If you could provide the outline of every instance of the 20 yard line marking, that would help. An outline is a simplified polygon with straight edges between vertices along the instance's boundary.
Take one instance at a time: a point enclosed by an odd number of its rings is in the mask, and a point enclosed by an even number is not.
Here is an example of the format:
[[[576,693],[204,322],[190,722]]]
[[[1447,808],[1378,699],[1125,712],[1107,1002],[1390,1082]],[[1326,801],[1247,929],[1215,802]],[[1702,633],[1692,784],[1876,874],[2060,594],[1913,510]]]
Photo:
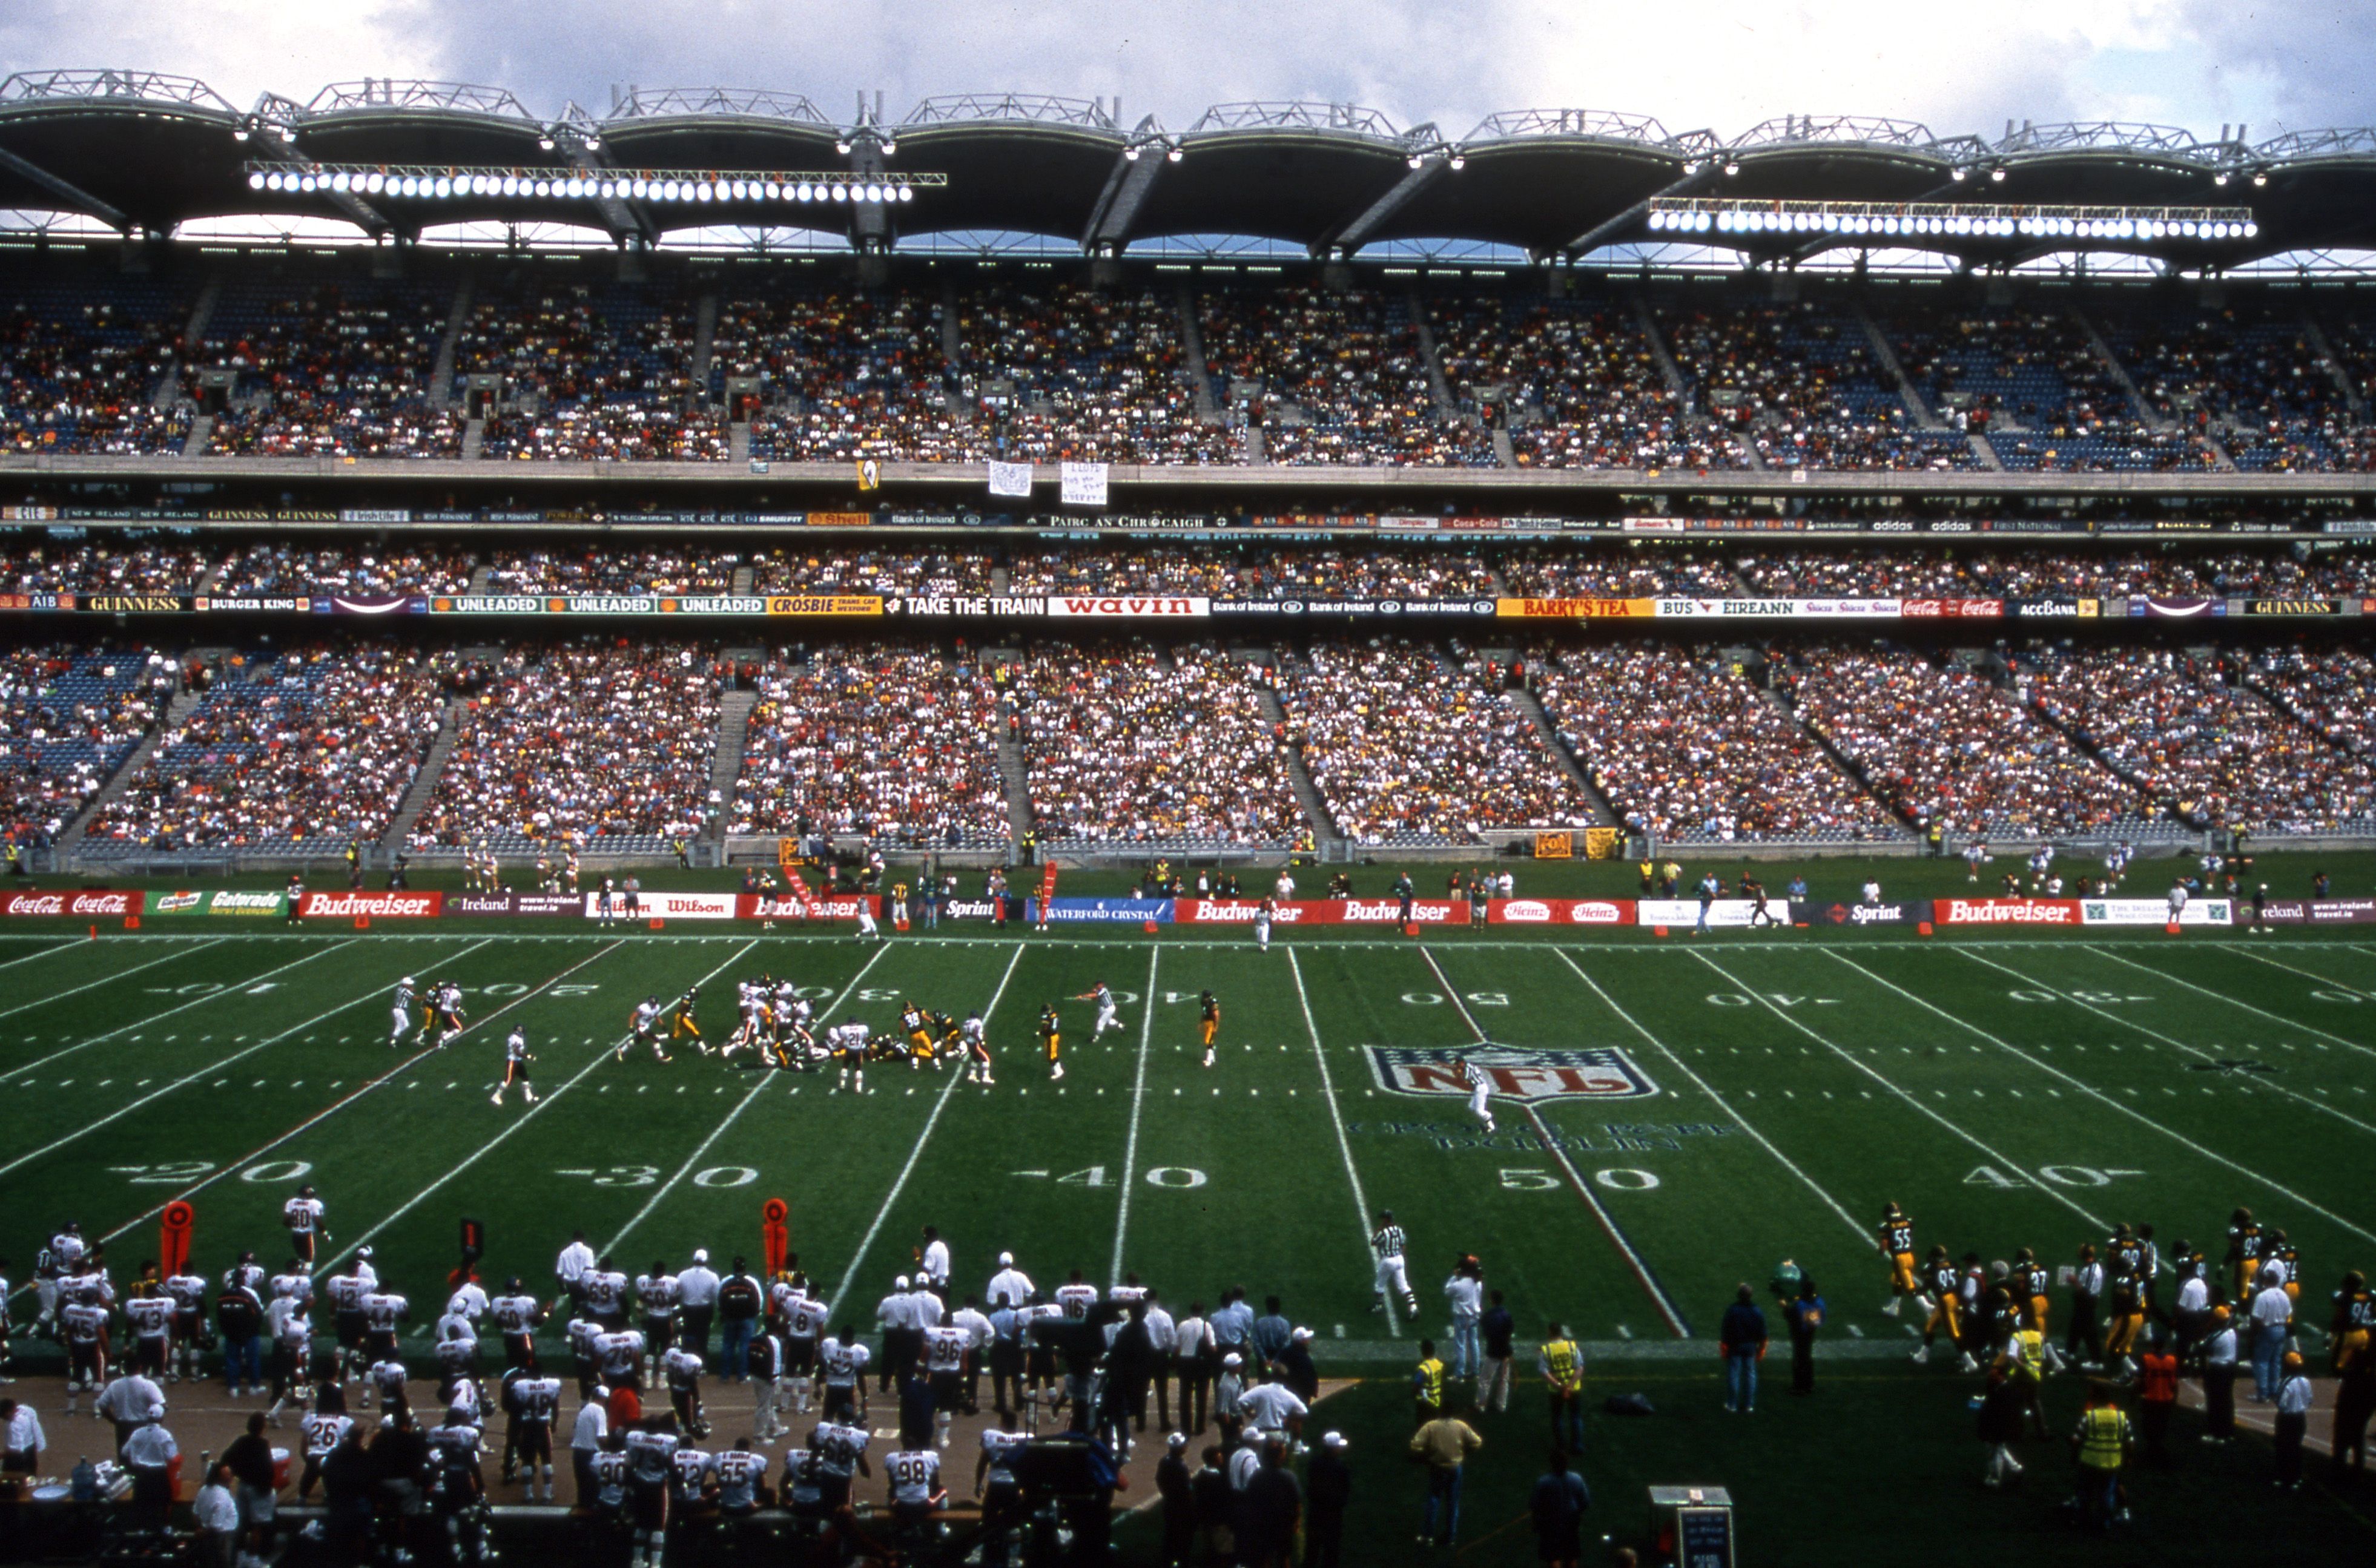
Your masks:
[[[1562,1168],[1570,1185],[1620,1253],[1676,1338],[1691,1337],[1689,1325],[1643,1258],[1572,1162],[1552,1133],[1531,1105],[1521,1102],[1521,1107],[1545,1149]],[[1487,1036],[1428,947],[1422,943],[1418,949],[1471,1033],[1480,1044],[1487,1042]]]
[[[2019,1173],[2026,1182],[2079,1216],[2098,1232],[2109,1233],[2108,1224],[2073,1199],[1957,1124],[1945,1118],[1846,1050],[1816,1031],[1759,992],[1753,991],[1701,951],[1693,950],[1690,955],[1722,977],[1732,990],[1756,997],[1763,1005],[1783,1022],[1829,1050],[1899,1099],[1981,1152],[2002,1168]]]
[[[2057,1078],[2208,1159],[2267,1185],[2273,1191],[2366,1240],[2376,1241],[2376,1234],[2353,1224],[2251,1169],[2151,1119],[2112,1097],[1975,1025],[1933,1004],[1930,1001],[1836,953],[1835,958],[1894,992]]]
[[[1336,1101],[1333,1080],[1292,944],[1286,946],[1290,971],[1319,1071],[1345,1170],[1357,1212],[1357,1234],[1362,1242],[1363,1260],[1368,1261],[1368,1240],[1371,1211],[1359,1176],[1345,1123]],[[1401,1338],[1396,1306],[1390,1297],[1383,1296],[1390,1338]],[[1343,1326],[1337,1325],[1337,1337],[1343,1337]]]
[[[1871,1242],[1866,1229],[1835,1197],[1728,1103],[1723,1097],[1614,999],[1562,949],[1553,949],[1557,956],[1615,1015],[1669,1062],[1791,1174],[1800,1181],[1863,1241]]]
[[[1123,1254],[1130,1214],[1146,1076],[1155,1003],[1158,964],[1160,948],[1150,948],[1148,971],[1144,995],[1141,1038],[1138,1048],[1131,1117],[1128,1132],[1114,1241],[1109,1275],[1110,1283],[1121,1283]]]
[[[327,1263],[317,1266],[326,1273],[362,1246],[370,1242],[526,1126],[612,1057],[615,1044],[605,1044],[595,1051],[588,1063],[561,1086],[529,1108],[526,1112],[355,1240]],[[755,936],[694,983],[702,986],[745,956],[759,942]]]
[[[773,1072],[763,1064],[757,1070],[754,1087],[743,1096],[668,1180],[654,1190],[650,1197],[601,1250],[604,1254],[614,1253],[630,1234],[656,1210],[661,1201],[692,1172],[697,1163],[754,1102],[774,1086]],[[884,942],[848,983],[840,988],[834,998],[837,1007],[855,992],[873,968],[890,950],[891,944]]]
[[[963,1079],[961,1073],[942,1093],[892,1187],[855,1252],[828,1305],[837,1308],[846,1298],[861,1270],[863,1261],[915,1168],[943,1110]],[[1017,942],[1005,971],[982,1016],[986,1034],[989,1024],[1024,951],[1024,944]]]

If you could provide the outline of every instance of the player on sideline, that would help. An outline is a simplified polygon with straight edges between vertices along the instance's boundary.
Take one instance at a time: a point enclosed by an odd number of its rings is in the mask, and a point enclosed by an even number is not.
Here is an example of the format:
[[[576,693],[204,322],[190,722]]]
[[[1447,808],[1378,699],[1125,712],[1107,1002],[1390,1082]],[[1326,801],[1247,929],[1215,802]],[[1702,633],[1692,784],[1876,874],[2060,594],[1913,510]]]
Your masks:
[[[1274,901],[1266,896],[1256,908],[1253,923],[1253,930],[1258,950],[1266,953],[1270,944],[1274,907]]]
[[[1213,992],[1207,988],[1200,993],[1199,1035],[1204,1052],[1201,1066],[1209,1069],[1215,1065],[1216,1040],[1220,1015],[1220,1007]]]
[[[1039,1021],[1039,1031],[1049,1065],[1051,1081],[1061,1080],[1064,1074],[1060,1058],[1061,1043],[1061,1026],[1057,1003],[1051,1001],[1043,1009]]]
[[[516,1026],[505,1041],[505,1074],[491,1098],[491,1103],[501,1106],[505,1090],[516,1082],[522,1087],[525,1101],[533,1106],[538,1099],[530,1079],[530,1064],[534,1058],[529,1050],[523,1028]]]
[[[1079,994],[1071,999],[1084,1001],[1095,1001],[1098,1006],[1098,1016],[1092,1037],[1092,1044],[1096,1042],[1110,1027],[1118,1029],[1123,1028],[1114,997],[1107,983],[1101,980],[1096,983],[1091,992]]]
[[[1390,1288],[1401,1298],[1407,1315],[1416,1323],[1420,1307],[1408,1280],[1406,1262],[1407,1237],[1391,1210],[1381,1210],[1377,1216],[1378,1226],[1370,1241],[1376,1261],[1372,1311],[1384,1313],[1387,1307],[1387,1293]]]
[[[416,983],[412,976],[402,977],[396,988],[392,1003],[392,1028],[388,1044],[392,1050],[400,1045],[405,1035],[412,1026],[410,1012],[415,994]]]
[[[1921,1294],[1915,1274],[1914,1231],[1910,1219],[1894,1200],[1886,1205],[1879,1228],[1881,1251],[1890,1261],[1891,1296],[1883,1312],[1894,1317],[1900,1315],[1905,1300]]]
[[[1463,1079],[1470,1087],[1468,1105],[1469,1112],[1480,1121],[1487,1134],[1493,1134],[1497,1127],[1490,1105],[1492,1089],[1491,1081],[1484,1071],[1473,1059],[1463,1055],[1461,1063]]]
[[[987,1045],[985,1026],[979,1008],[969,1011],[960,1028],[962,1046],[968,1061],[967,1076],[985,1087],[993,1087],[991,1053]]]

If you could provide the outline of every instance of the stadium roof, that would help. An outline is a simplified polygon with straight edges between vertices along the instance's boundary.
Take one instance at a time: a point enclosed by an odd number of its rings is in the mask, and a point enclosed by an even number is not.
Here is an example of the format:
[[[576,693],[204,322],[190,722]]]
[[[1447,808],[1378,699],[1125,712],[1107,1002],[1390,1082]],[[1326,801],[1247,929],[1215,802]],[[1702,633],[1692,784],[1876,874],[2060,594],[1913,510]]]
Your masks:
[[[900,237],[979,230],[1055,235],[1095,253],[1178,234],[1244,234],[1344,255],[1375,242],[1417,238],[1503,244],[1549,259],[1647,237],[1651,199],[1753,203],[2064,205],[2075,208],[2249,209],[2253,225],[2216,244],[2171,233],[2090,241],[2086,249],[2138,251],[2180,266],[2225,266],[2287,251],[2376,245],[2376,128],[2289,134],[2254,145],[2238,126],[2207,142],[2182,129],[2121,124],[2007,125],[2002,137],[1938,136],[1919,124],[1847,116],[1784,116],[1729,137],[1613,113],[1562,108],[1496,113],[1458,137],[1354,105],[1281,102],[1218,104],[1177,131],[1150,117],[1126,124],[1115,103],[1009,93],[927,99],[897,122],[862,99],[846,121],[797,94],[722,89],[626,89],[602,116],[573,104],[542,117],[499,88],[379,78],[335,85],[302,101],[268,93],[243,111],[195,79],[127,69],[19,73],[0,83],[0,206],[78,213],[121,230],[167,232],[190,220],[263,213],[345,220],[378,236],[472,220],[590,224],[624,243],[682,229],[783,221],[781,203],[704,184],[700,203],[536,192],[535,181],[661,170],[712,174],[945,175],[893,208],[849,205],[817,211],[863,248],[896,245]],[[527,178],[515,193],[412,198],[306,175],[327,168],[506,171]],[[1939,251],[1978,266],[2016,264],[2071,245],[1997,231],[1908,233],[1891,246]],[[1866,242],[1847,232],[1754,228],[1709,239],[1756,260],[1788,260]]]

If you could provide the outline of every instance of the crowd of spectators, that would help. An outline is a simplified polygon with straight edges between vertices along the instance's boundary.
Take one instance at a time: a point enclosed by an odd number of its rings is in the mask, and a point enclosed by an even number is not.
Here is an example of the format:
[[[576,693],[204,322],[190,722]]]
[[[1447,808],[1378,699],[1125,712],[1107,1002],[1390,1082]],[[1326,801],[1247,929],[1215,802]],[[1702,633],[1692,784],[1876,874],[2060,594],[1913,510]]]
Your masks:
[[[17,279],[0,314],[0,449],[28,453],[141,455],[181,452],[190,426],[190,410],[177,401],[160,409],[155,400],[180,350],[193,300],[186,288],[132,276],[34,276]]]
[[[211,592],[223,596],[452,594],[467,591],[474,575],[475,559],[471,552],[457,546],[434,543],[374,547],[315,546],[262,540],[235,552],[212,580]]]
[[[1473,671],[1455,670],[1433,646],[1374,639],[1365,642],[1323,642],[1283,666],[1277,689],[1311,777],[1332,820],[1344,836],[1360,844],[1477,842],[1484,830],[1589,826],[1594,819],[1586,794],[1560,766],[1529,719],[1504,692],[1489,688]]]
[[[985,452],[974,427],[952,411],[938,302],[902,292],[789,291],[720,300],[714,340],[712,379],[722,389],[729,378],[757,377],[765,406],[750,422],[751,457],[759,460],[852,461],[866,459],[950,462],[980,460]]]
[[[1007,678],[1024,749],[1037,834],[1050,845],[1278,846],[1291,843],[1302,826],[1279,724],[1267,712],[1258,671],[1213,646],[1184,645],[1160,652],[1143,647],[1050,646],[1037,647]]]
[[[226,290],[210,313],[198,350],[181,367],[183,390],[194,398],[203,392],[202,371],[234,372],[229,404],[213,417],[206,445],[209,455],[405,457],[459,457],[463,424],[450,409],[431,407],[432,374],[451,306],[443,291],[419,284],[373,279],[279,289],[234,286]]]
[[[191,593],[204,586],[215,569],[220,552],[198,546],[152,536],[128,535],[122,539],[24,542],[0,552],[0,590],[14,593]]]
[[[1731,558],[1722,553],[1651,544],[1563,543],[1515,545],[1499,556],[1500,569],[1509,591],[1515,596],[1541,599],[1664,597],[1668,596],[1727,597],[1741,595],[1742,586],[1732,568]]]
[[[90,838],[158,849],[255,848],[300,841],[372,840],[385,834],[439,727],[446,686],[432,664],[410,649],[374,644],[324,646],[252,659],[235,655],[200,675],[203,695],[158,742],[120,792],[103,805],[89,829]]]
[[[1007,567],[1012,591],[1035,594],[1110,593],[1183,594],[1249,600],[1303,598],[1458,599],[1493,596],[1494,577],[1491,563],[1472,552],[1411,548],[1287,547],[1241,543],[1194,546],[1069,547],[1017,555]]]
[[[1428,302],[1445,378],[1461,409],[1484,422],[1505,423],[1519,467],[1603,469],[1735,469],[1743,465],[1738,452],[1669,388],[1654,348],[1631,310],[1618,304],[1445,295]]]
[[[983,550],[821,548],[789,550],[778,547],[754,557],[754,591],[773,594],[985,595],[992,593],[997,556]]]
[[[1242,459],[1237,433],[1200,419],[1188,373],[1177,302],[1151,289],[1111,291],[1062,285],[1044,293],[996,288],[977,289],[960,299],[957,309],[961,390],[975,410],[989,456],[1010,461],[1095,461],[1134,464],[1235,464]]]
[[[1915,825],[1994,840],[2045,838],[2109,829],[2139,815],[2138,792],[2033,714],[2003,685],[1967,668],[1944,667],[1919,653],[1884,647],[1822,647],[1796,654],[1782,680],[1802,721],[1847,759],[1881,800]]]
[[[2376,662],[2356,648],[2334,648],[2315,652],[2297,648],[2263,652],[2251,659],[2249,683],[2306,725],[2360,759],[2376,759]]]
[[[1528,658],[1535,691],[1565,743],[1630,829],[1670,841],[1719,843],[1772,839],[1883,840],[1901,834],[1883,807],[1835,766],[1818,742],[1757,688],[1748,674],[1705,646],[1628,645],[1574,648]]]
[[[2131,647],[2041,647],[2026,650],[2019,663],[2028,702],[2139,786],[2155,803],[2198,826],[2239,826],[2261,832],[2315,832],[2376,816],[2376,775],[2368,763],[2335,748],[2256,693],[2232,685],[2224,671],[2174,651]]]
[[[1778,597],[1840,597],[2033,599],[2106,598],[2337,597],[2376,589],[2376,552],[2361,550],[2327,552],[2305,560],[2273,552],[2160,550],[2088,552],[1920,547],[1871,549],[1807,546],[1775,552],[1745,551],[1736,557],[1742,579],[1755,593]]]
[[[758,699],[748,720],[742,764],[730,821],[731,832],[797,836],[857,834],[897,844],[938,849],[1006,843],[1012,831],[996,745],[1001,719],[992,686],[971,659],[933,648],[863,643],[778,650],[755,674]]]
[[[1953,431],[1924,431],[1874,354],[1860,323],[1846,312],[1804,303],[1791,305],[1662,306],[1656,317],[1696,403],[1740,445],[1772,469],[1920,470],[1977,468],[1979,460],[1963,435]]]
[[[153,725],[178,682],[172,662],[149,650],[44,645],[15,647],[0,654],[0,826],[12,840],[53,842]]]
[[[562,546],[547,549],[495,551],[488,565],[487,588],[489,592],[633,595],[728,592],[743,558],[740,553],[699,552],[653,547],[636,549],[619,546]]]
[[[1337,464],[1492,467],[1498,463],[1490,434],[1475,419],[1437,410],[1424,345],[1408,302],[1363,290],[1334,293],[1299,286],[1208,293],[1198,297],[1203,339],[1217,398],[1228,400],[1241,422],[1263,430],[1266,463],[1292,465]]]
[[[2153,411],[2173,425],[2215,435],[2239,468],[2251,471],[2313,471],[2369,466],[2369,457],[2333,369],[2311,341],[2307,323],[2297,306],[2253,303],[2222,306],[2132,303],[2097,308],[2096,315],[2108,341]]]
[[[560,646],[508,647],[464,713],[457,741],[410,837],[415,849],[456,848],[485,841],[498,849],[573,839],[595,850],[658,851],[671,837],[698,828],[707,814],[718,731],[720,675],[711,653],[683,643],[595,636]]]
[[[473,375],[499,377],[501,406],[487,418],[479,450],[483,457],[532,459],[723,460],[729,454],[728,428],[693,376],[696,309],[692,297],[681,292],[621,284],[607,290],[531,281],[494,290],[473,308],[458,337],[454,368],[463,388]]]

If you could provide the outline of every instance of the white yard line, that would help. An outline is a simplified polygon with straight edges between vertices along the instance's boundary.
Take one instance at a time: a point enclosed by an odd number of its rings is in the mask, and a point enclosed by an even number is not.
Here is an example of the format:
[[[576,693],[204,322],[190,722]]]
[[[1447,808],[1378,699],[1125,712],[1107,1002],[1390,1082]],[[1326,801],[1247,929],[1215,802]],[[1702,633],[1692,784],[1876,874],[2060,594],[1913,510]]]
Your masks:
[[[2336,1043],[2375,1057],[2376,1050],[2367,1044],[2277,1014],[2152,966],[2144,965],[2100,945],[2090,944],[2083,950],[2114,961],[2125,967],[2169,981],[2202,995],[2212,998],[2282,1026]]]
[[[2376,996],[2376,992],[2366,984],[2339,979],[2278,961],[2258,949],[2245,947],[2240,950],[2244,956],[2266,966],[2362,996]],[[2300,953],[2303,944],[2289,944],[2286,950]]]
[[[1846,1050],[1800,1020],[1731,974],[1699,949],[1692,949],[1691,955],[1723,978],[1733,991],[1751,995],[1783,1022],[1825,1048],[1927,1118],[1989,1157],[2001,1169],[2019,1174],[2024,1181],[2085,1219],[2098,1234],[2109,1234],[2109,1225],[2073,1199],[1961,1126],[1944,1117]]]
[[[773,1071],[762,1063],[755,1070],[756,1080],[752,1089],[745,1094],[666,1182],[657,1187],[647,1201],[601,1250],[603,1256],[614,1253],[627,1237],[656,1210],[662,1200],[694,1170],[698,1161],[750,1107],[770,1087],[777,1087]],[[879,943],[875,953],[834,996],[837,1007],[853,994],[877,962],[891,950],[891,943]]]
[[[81,948],[89,944],[86,939],[69,939],[54,942],[51,945],[15,958],[0,962],[0,969],[10,968],[63,952]],[[228,940],[228,936],[205,939],[208,944]],[[10,937],[6,933],[0,933],[0,939],[27,940],[23,937]],[[11,1012],[22,1009],[12,1009]]]
[[[369,1002],[382,988],[375,982],[371,992],[327,1010],[293,1027],[261,1040],[136,1099],[76,1131],[0,1166],[0,1176],[6,1175],[186,1087],[273,1045],[302,1033],[343,1012]],[[253,985],[266,977],[260,975],[236,983],[240,986]],[[186,1005],[194,1006],[224,994],[220,992]],[[267,972],[281,973],[295,964]],[[295,962],[303,964],[316,954]]]
[[[1148,973],[1144,993],[1141,1038],[1139,1042],[1123,1170],[1120,1191],[1116,1229],[1109,1276],[1111,1284],[1122,1281],[1123,1254],[1136,1172],[1135,1164],[1155,1002],[1159,947],[1150,947]]]
[[[2376,1242],[2376,1235],[2288,1189],[2252,1168],[2230,1158],[2159,1123],[2070,1074],[1941,1007],[1922,996],[1844,956],[1837,961],[1929,1012],[1966,1030],[2207,1159],[2260,1182],[2295,1203],[2364,1239]]]
[[[115,984],[149,968],[205,950],[203,945],[182,953],[169,953],[163,956],[108,975],[99,980],[62,992],[49,993],[0,1012],[1,1019],[64,1000],[89,991]],[[37,1063],[0,1075],[0,1079],[41,1064]],[[218,936],[208,945],[229,939]]]
[[[1678,1055],[1616,1001],[1562,949],[1553,951],[1615,1015],[1669,1062],[1753,1140],[1838,1216],[1861,1241],[1871,1243],[1873,1234],[1816,1181],[1778,1148]]]
[[[317,1265],[317,1272],[326,1275],[358,1248],[370,1242],[517,1134],[603,1063],[618,1048],[617,1040],[601,1043],[586,1065],[554,1090],[540,1099],[521,1115],[356,1239],[334,1257]],[[705,984],[745,956],[759,941],[754,936],[695,983]]]
[[[2054,995],[2109,1022],[2168,1045],[2208,1063],[2220,1059],[2184,1039],[2137,1022],[2096,1004],[2081,1000],[2066,989],[2039,980],[1964,947],[1953,951],[2037,990]],[[2317,1098],[2265,1079],[2258,1087],[2278,1096],[2290,1099],[2369,1134],[2376,1134],[2376,1123],[2365,1121]],[[2156,971],[2147,971],[2162,979],[2175,979]]]
[[[1608,1209],[1574,1164],[1534,1107],[1522,1102],[1521,1108],[1547,1152],[1560,1164],[1570,1186],[1631,1270],[1671,1333],[1678,1338],[1690,1338],[1690,1329],[1681,1312]],[[1486,1043],[1488,1037],[1427,945],[1420,944],[1420,953],[1478,1042]]]
[[[60,1050],[40,1059],[0,1074],[2,1083],[64,1057],[137,1030],[144,1030],[162,1019],[239,993],[246,987],[253,986],[351,943],[355,938],[347,938],[316,952],[259,974],[225,984],[205,995],[158,1013],[147,1015],[137,1021]],[[101,983],[113,983],[125,978],[121,973]],[[227,938],[215,938],[195,952]],[[138,968],[153,967],[144,963]]]
[[[1286,945],[1290,971],[1323,1084],[1323,1087],[1356,1209],[1357,1233],[1364,1261],[1368,1261],[1368,1240],[1372,1214],[1356,1165],[1320,1035],[1301,972],[1293,944]],[[1385,1298],[1385,1313],[1389,1337],[1399,1338],[1401,1334],[1395,1302]]]
[[[917,1165],[942,1112],[963,1080],[962,1071],[943,1090],[891,1188],[850,1259],[845,1273],[827,1306],[838,1312],[860,1273],[866,1257]],[[985,1031],[1024,952],[1024,943],[1016,942],[1007,968],[982,1015]]]

